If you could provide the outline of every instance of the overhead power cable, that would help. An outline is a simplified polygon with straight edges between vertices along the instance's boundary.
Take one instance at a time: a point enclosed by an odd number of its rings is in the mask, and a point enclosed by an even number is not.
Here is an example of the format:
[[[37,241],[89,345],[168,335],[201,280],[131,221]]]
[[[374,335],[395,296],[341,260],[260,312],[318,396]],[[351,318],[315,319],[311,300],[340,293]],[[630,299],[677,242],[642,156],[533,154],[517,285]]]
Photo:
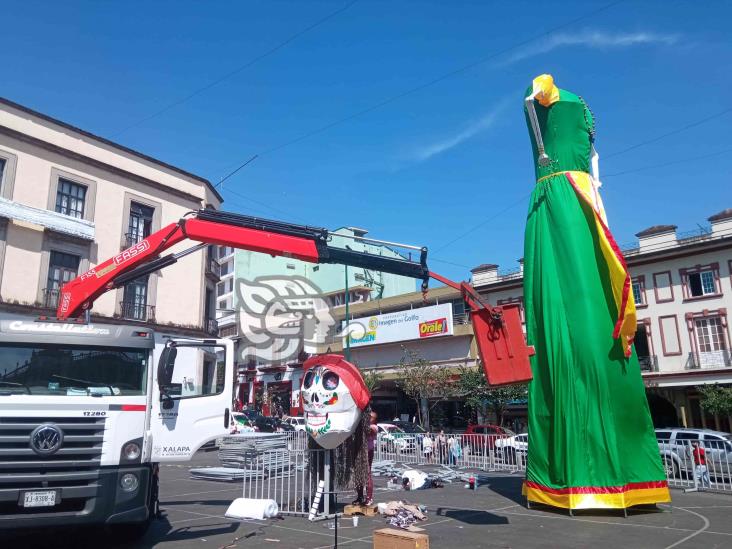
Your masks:
[[[205,92],[236,75],[287,46],[298,38],[314,29],[347,10],[359,0],[353,0],[344,6],[334,11],[305,28],[297,32],[268,50],[206,85],[192,92],[186,96],[176,101],[172,102],[149,116],[145,117],[115,133],[110,137],[114,138],[142,124],[159,116]]]
[[[690,157],[674,161],[661,163],[637,168],[609,174],[603,175],[600,178],[603,179],[625,175],[642,171],[670,166],[692,162],[709,158],[732,152],[732,148],[728,148],[723,150],[708,154],[694,157]]]
[[[663,139],[680,133],[708,122],[716,119],[728,113],[732,112],[732,108],[728,108],[719,112],[671,131],[642,142],[638,143],[626,148],[603,156],[606,159],[621,155],[641,147],[654,143]]]
[[[585,19],[593,17],[623,2],[625,0],[618,0],[556,26],[536,35],[495,52],[480,59],[457,68],[409,89],[386,98],[370,106],[343,117],[264,150],[256,155],[261,157],[295,144],[376,110],[403,98],[418,92],[452,77],[470,70],[509,52],[526,45],[565,28],[570,27]],[[227,179],[244,166],[240,164],[234,171],[227,174],[222,180]]]
[[[732,107],[719,112],[647,140],[637,143],[619,151],[600,157],[605,159],[621,155],[641,147],[661,140],[718,118],[732,111]],[[726,149],[724,150],[702,156],[682,159],[676,161],[636,168],[619,172],[609,174],[601,175],[601,179],[616,177],[641,171],[690,162],[716,156],[730,152],[732,149]],[[476,225],[452,240],[436,249],[438,252],[442,250],[474,232],[499,216],[507,212],[522,202],[529,197],[531,193],[529,192],[518,200],[507,207]]]

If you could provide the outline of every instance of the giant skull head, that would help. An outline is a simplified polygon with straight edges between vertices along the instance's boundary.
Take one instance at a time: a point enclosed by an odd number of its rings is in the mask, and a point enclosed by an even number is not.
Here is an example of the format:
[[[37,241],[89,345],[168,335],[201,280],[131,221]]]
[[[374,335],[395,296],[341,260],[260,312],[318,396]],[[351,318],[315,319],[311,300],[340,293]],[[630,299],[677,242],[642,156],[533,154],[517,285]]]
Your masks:
[[[307,431],[319,445],[327,449],[335,448],[345,441],[355,430],[360,420],[362,412],[370,401],[370,394],[357,367],[345,360],[341,355],[330,354],[312,357],[304,363],[305,374],[303,378],[301,393],[305,415]]]

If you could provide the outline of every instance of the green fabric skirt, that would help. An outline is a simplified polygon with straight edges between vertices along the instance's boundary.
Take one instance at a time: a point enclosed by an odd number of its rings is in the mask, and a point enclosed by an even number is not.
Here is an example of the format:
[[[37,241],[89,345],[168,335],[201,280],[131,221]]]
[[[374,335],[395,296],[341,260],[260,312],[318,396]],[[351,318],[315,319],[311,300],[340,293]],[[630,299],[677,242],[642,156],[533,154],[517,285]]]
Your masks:
[[[529,387],[528,414],[529,451],[527,461],[526,486],[554,494],[567,493],[578,487],[580,492],[599,493],[652,488],[663,490],[666,478],[654,432],[637,356],[625,357],[620,341],[612,338],[617,311],[611,288],[607,265],[600,249],[593,210],[579,198],[565,175],[561,174],[538,183],[531,197],[526,229],[524,287],[528,344],[535,346],[536,354],[532,359],[533,379]],[[565,507],[603,507],[591,503]],[[669,501],[667,496],[654,501]]]

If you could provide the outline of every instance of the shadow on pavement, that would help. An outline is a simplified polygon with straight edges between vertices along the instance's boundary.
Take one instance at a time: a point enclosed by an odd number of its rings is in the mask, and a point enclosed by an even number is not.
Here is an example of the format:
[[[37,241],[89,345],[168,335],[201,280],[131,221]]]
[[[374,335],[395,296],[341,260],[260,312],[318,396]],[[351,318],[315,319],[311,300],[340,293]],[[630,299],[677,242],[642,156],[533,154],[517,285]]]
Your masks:
[[[165,501],[161,501],[160,507],[163,512],[168,508],[172,508],[178,506],[196,505],[209,506],[217,506],[223,508],[222,514],[229,506],[235,498],[233,497],[225,499],[206,499],[202,497],[201,499],[175,500]]]
[[[193,540],[226,534],[230,534],[232,538],[243,539],[252,537],[264,532],[263,527],[249,525],[250,531],[243,532],[237,536],[235,534],[242,525],[223,519],[219,522],[212,518],[212,523],[204,524],[198,523],[194,525],[175,527],[164,517],[155,522],[145,537],[133,545],[142,549],[148,549],[158,546],[162,542],[169,542]]]
[[[526,498],[522,494],[521,490],[524,478],[516,476],[509,477],[491,477],[487,483],[481,483],[478,489],[489,489],[521,506],[525,506],[526,502]]]
[[[0,547],[10,549],[20,548],[25,549],[62,549],[66,548],[81,549],[125,549],[132,548],[149,549],[160,546],[160,542],[195,540],[217,535],[230,534],[232,539],[236,538],[241,539],[248,538],[264,533],[262,527],[257,525],[248,525],[250,532],[243,529],[239,536],[234,536],[241,524],[223,520],[219,522],[214,519],[212,523],[175,527],[164,517],[153,522],[145,536],[139,540],[125,539],[123,530],[108,531],[101,527],[90,527],[76,528],[72,527],[35,529],[15,534],[0,534]]]
[[[493,525],[508,524],[509,522],[506,517],[499,516],[486,511],[474,511],[453,509],[442,507],[436,510],[435,516],[439,516],[452,519],[470,525]]]

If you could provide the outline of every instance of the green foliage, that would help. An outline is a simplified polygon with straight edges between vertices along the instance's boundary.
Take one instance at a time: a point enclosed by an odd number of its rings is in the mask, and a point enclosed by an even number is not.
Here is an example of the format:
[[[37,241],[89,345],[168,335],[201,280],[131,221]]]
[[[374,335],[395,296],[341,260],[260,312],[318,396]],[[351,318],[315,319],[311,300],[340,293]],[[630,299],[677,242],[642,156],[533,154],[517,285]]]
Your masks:
[[[732,387],[723,387],[716,384],[710,385],[697,386],[697,391],[701,394],[700,403],[701,407],[713,414],[724,415],[728,415],[732,414]]]
[[[365,384],[370,393],[373,394],[380,386],[384,376],[376,370],[369,370],[367,371],[362,371],[362,376]]]
[[[438,403],[447,399],[454,395],[456,387],[452,380],[452,374],[449,368],[433,365],[422,357],[415,351],[402,347],[403,353],[398,369],[398,379],[396,383],[408,397],[412,398],[417,404],[419,422],[424,428],[429,428],[429,413]]]
[[[489,410],[495,414],[498,424],[503,426],[503,416],[509,404],[513,401],[526,399],[528,386],[524,384],[492,388],[488,386],[482,368],[470,368],[465,366],[461,368],[458,381],[458,390],[465,400],[466,406],[472,410],[485,416]]]

